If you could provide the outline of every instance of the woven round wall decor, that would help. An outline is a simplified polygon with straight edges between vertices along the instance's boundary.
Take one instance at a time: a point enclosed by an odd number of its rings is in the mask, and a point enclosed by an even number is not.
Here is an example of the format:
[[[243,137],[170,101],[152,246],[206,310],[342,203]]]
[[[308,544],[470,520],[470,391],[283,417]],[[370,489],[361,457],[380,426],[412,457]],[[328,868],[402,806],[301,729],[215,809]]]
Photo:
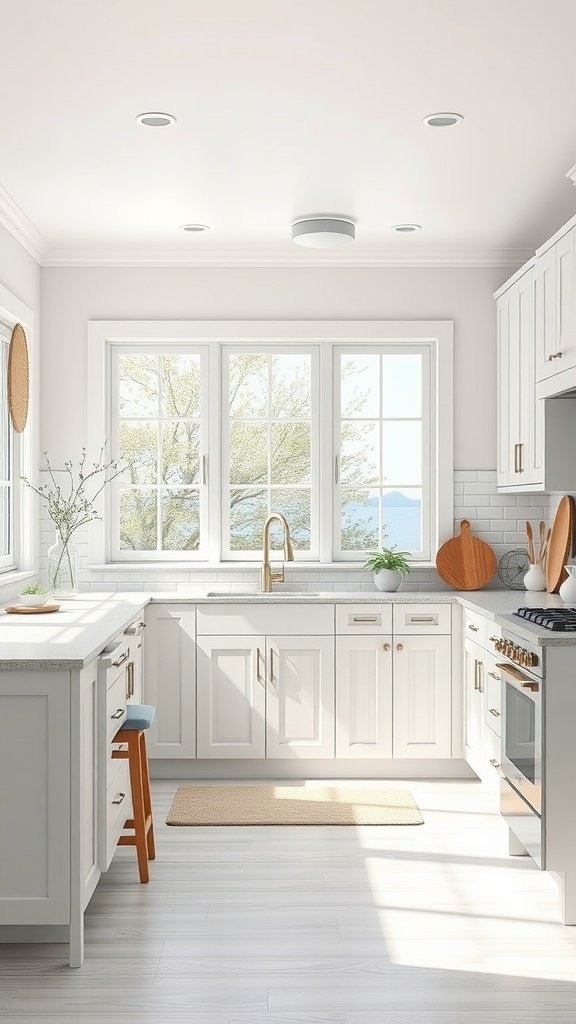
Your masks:
[[[29,397],[29,368],[27,342],[25,332],[21,324],[16,324],[12,332],[8,356],[7,380],[8,386],[8,405],[13,426],[16,432],[22,433],[26,425],[28,413]]]

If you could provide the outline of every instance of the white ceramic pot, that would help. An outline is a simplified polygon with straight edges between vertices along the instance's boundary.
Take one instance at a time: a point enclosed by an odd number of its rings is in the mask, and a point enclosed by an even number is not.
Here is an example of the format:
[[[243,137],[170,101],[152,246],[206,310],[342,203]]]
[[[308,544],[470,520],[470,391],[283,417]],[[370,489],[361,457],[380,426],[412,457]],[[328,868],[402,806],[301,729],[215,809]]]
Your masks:
[[[399,589],[402,578],[401,574],[397,570],[389,569],[384,569],[374,574],[374,581],[377,589],[383,592],[393,592]]]
[[[524,578],[524,585],[527,591],[542,592],[546,590],[546,579],[544,570],[541,564],[533,564],[525,575]]]
[[[19,601],[21,605],[29,607],[38,607],[44,605],[49,600],[49,595],[45,593],[41,594],[19,594]]]
[[[572,605],[576,605],[576,565],[566,565],[565,568],[568,574],[568,578],[561,584],[559,591],[559,595],[566,604]]]

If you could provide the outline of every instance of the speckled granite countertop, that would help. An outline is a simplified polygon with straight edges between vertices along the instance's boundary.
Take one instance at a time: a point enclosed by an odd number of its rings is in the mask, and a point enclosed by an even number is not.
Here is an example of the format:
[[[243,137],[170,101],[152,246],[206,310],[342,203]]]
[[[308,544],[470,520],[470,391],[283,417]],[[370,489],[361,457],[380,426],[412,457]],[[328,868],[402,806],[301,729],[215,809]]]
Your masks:
[[[376,592],[360,592],[276,593],[265,595],[245,593],[223,593],[213,596],[182,592],[127,592],[82,594],[70,601],[63,601],[59,611],[45,616],[4,614],[0,611],[0,670],[78,669],[89,663],[116,636],[121,632],[148,603],[218,604],[227,605],[252,603],[293,604],[342,604],[409,603],[413,604],[456,603],[485,615],[518,635],[543,646],[560,645],[576,646],[576,635],[552,633],[513,616],[513,612],[521,606],[557,608],[564,606],[558,595],[530,594],[525,592],[490,590],[468,592],[442,591],[402,591],[392,594]]]

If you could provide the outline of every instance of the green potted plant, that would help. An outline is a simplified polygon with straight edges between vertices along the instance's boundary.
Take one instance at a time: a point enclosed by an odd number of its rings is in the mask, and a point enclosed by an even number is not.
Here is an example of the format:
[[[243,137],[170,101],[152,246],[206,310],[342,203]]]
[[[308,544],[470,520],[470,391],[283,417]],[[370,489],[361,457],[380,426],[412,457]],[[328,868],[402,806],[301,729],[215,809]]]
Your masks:
[[[43,605],[47,602],[49,596],[45,588],[40,584],[34,584],[28,586],[23,589],[19,596],[20,602],[23,605],[29,607],[39,607]]]
[[[364,568],[374,573],[374,581],[376,586],[380,591],[393,592],[397,590],[404,576],[411,571],[407,561],[408,553],[397,551],[395,547],[389,548],[384,547],[379,551],[369,552]]]

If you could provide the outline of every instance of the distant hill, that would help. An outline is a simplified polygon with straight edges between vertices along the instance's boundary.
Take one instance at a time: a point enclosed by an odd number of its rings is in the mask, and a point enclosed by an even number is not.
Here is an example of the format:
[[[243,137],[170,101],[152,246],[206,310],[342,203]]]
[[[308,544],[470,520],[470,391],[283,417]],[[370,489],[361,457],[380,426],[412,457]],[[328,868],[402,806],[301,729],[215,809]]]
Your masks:
[[[421,500],[411,498],[397,491],[393,491],[384,496],[384,506],[386,509],[397,508],[421,507]],[[378,506],[379,498],[375,496],[370,498],[367,504],[371,506]]]

